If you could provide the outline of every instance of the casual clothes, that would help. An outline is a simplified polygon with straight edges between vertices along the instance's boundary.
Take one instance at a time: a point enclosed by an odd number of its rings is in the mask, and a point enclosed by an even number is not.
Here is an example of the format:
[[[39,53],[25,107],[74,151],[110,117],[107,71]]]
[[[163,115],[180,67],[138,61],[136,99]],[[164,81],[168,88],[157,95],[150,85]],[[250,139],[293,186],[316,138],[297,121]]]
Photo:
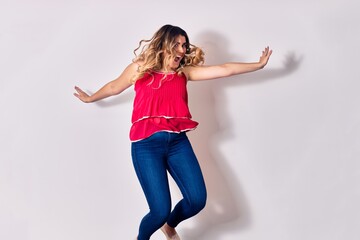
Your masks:
[[[188,106],[188,98],[186,86],[187,80],[184,74],[170,73],[166,75],[163,73],[153,71],[144,75],[141,79],[137,80],[134,87],[136,93],[133,106],[132,125],[130,132],[130,141],[138,141],[146,138],[157,132],[162,131],[173,132],[178,133],[195,129],[199,123],[193,121]]]
[[[199,164],[188,139],[185,132],[180,133],[158,132],[145,139],[132,143],[132,157],[135,170],[149,206],[149,211],[147,215],[143,217],[139,229],[138,240],[148,240],[152,234],[166,222],[170,227],[175,227],[182,221],[194,216],[204,208],[206,201],[206,188],[202,173]],[[177,203],[173,210],[172,210],[167,171],[168,171],[177,184],[184,198]]]
[[[195,215],[206,205],[206,188],[200,166],[185,132],[196,128],[198,123],[192,120],[188,105],[188,98],[186,86],[187,82],[185,75],[175,73],[167,74],[151,71],[135,82],[135,95],[130,136],[132,143],[132,157],[135,170],[149,206],[149,213],[143,217],[139,229],[138,240],[149,240],[152,234],[165,223],[172,227],[176,227],[180,222]],[[177,203],[173,210],[171,200],[167,173],[168,171],[177,184],[183,196],[182,200]]]

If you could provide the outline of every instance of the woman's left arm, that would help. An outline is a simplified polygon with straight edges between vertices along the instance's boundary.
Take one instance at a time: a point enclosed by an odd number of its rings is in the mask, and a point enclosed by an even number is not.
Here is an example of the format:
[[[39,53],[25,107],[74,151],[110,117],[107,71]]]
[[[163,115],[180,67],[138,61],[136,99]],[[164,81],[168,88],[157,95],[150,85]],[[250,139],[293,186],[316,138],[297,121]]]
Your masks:
[[[207,80],[225,77],[231,76],[244,73],[252,72],[263,68],[267,63],[273,51],[268,48],[270,47],[266,47],[262,53],[258,62],[250,63],[230,62],[219,65],[207,66],[199,66],[187,67],[183,70],[189,80]]]

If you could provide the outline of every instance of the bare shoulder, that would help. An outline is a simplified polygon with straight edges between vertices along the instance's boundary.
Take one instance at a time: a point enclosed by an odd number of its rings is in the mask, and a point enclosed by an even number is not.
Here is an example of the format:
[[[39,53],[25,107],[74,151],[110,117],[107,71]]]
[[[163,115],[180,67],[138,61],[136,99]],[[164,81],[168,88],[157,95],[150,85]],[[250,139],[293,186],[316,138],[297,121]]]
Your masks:
[[[139,66],[136,62],[131,62],[131,63],[126,66],[126,67],[122,72],[114,81],[116,81],[117,83],[124,82],[122,83],[127,84],[131,85],[132,84],[132,80],[137,74]]]
[[[122,74],[122,75],[126,77],[124,78],[131,79],[138,74],[139,67],[141,66],[141,63],[137,62],[131,62],[124,70]]]
[[[211,66],[202,65],[199,65],[195,66],[186,66],[183,71],[185,74],[188,80],[193,80],[191,81],[198,80],[203,80],[212,79],[213,77],[212,70]]]
[[[137,61],[138,62],[133,62],[128,65],[126,69],[127,70],[131,72],[135,73],[137,72],[139,68],[142,64],[141,62]]]
[[[187,66],[183,68],[182,71],[184,73],[188,80],[192,80],[191,75],[192,77],[192,73],[200,66]]]

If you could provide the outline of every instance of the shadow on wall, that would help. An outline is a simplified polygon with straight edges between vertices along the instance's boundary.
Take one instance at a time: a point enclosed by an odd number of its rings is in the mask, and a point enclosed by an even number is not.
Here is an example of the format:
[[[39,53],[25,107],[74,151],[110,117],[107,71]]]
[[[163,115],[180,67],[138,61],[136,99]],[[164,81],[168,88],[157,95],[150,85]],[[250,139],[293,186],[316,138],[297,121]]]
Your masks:
[[[252,222],[251,215],[251,211],[239,180],[227,163],[227,161],[221,153],[220,148],[224,142],[231,140],[232,136],[232,123],[227,110],[227,99],[225,95],[225,89],[229,87],[234,87],[252,84],[256,84],[273,79],[277,79],[292,73],[297,69],[300,63],[300,59],[296,61],[295,54],[289,54],[286,58],[283,69],[265,69],[258,72],[246,74],[246,81],[243,75],[221,80],[197,82],[190,82],[188,87],[189,93],[189,102],[191,111],[195,120],[200,122],[199,128],[189,134],[193,146],[202,168],[208,191],[208,196],[207,205],[203,211],[195,217],[195,223],[193,228],[189,229],[185,228],[182,232],[184,239],[201,240],[205,239],[210,240],[216,240],[221,239],[221,236],[244,230],[250,227]],[[225,47],[229,45],[227,39],[217,33],[208,31],[201,34],[196,38],[197,45],[201,46],[206,52],[206,64],[209,65],[222,63],[232,61],[243,61],[234,55]],[[236,161],[237,156],[233,156],[232,161]]]

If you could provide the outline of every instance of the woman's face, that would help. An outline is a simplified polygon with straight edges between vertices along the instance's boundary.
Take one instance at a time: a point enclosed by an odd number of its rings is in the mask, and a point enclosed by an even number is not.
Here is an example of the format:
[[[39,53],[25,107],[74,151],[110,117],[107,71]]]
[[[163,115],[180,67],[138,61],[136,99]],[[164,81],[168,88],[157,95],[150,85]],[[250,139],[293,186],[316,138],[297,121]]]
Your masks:
[[[167,68],[172,70],[176,70],[179,66],[182,59],[184,58],[186,51],[187,45],[185,36],[179,35],[175,38],[175,43],[174,48],[175,56],[171,56],[171,58],[168,64]],[[169,54],[165,52],[164,54],[164,58],[168,57]]]

